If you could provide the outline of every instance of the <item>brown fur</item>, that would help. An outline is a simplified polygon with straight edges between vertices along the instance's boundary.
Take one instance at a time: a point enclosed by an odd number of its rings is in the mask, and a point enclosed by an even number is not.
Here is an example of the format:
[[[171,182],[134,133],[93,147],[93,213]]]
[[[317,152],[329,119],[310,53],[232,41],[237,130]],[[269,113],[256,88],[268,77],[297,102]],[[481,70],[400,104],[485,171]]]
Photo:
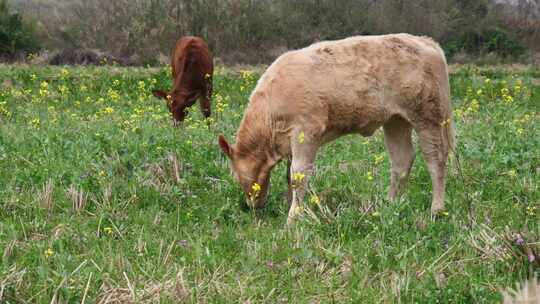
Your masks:
[[[321,145],[346,134],[357,133],[370,137],[379,127],[384,127],[386,143],[392,163],[390,198],[395,198],[408,176],[414,157],[411,135],[413,129],[419,134],[421,148],[433,180],[433,195],[432,212],[436,213],[444,208],[444,178],[448,153],[453,145],[453,135],[447,66],[444,54],[440,47],[430,38],[401,34],[380,36],[361,36],[335,41],[320,42],[303,49],[284,54],[273,63],[263,75],[253,93],[237,134],[236,144],[231,147],[221,135],[219,145],[229,151],[233,170],[245,193],[249,193],[254,182],[262,186],[262,193],[252,204],[257,207],[264,207],[270,171],[281,158],[292,158],[290,174],[301,173],[306,175],[306,179],[296,183],[289,181],[294,187],[292,191],[292,204],[288,219],[294,217],[295,208],[300,204],[304,196],[307,179],[312,172],[316,151]]]
[[[205,117],[209,117],[211,113],[211,107],[210,102],[212,91],[213,59],[208,46],[200,37],[185,36],[178,40],[171,56],[171,65],[173,81],[173,89],[168,93],[156,89],[153,93],[156,97],[163,98],[167,101],[167,105],[172,114],[175,123],[183,121],[187,112],[187,108],[192,106],[200,98],[201,111]]]

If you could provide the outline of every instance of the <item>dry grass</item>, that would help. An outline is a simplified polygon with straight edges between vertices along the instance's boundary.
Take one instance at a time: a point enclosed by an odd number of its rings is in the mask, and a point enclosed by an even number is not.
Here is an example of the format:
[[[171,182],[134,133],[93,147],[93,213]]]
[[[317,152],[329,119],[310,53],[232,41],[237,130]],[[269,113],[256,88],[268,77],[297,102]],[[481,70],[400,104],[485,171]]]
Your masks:
[[[46,209],[50,211],[54,206],[53,196],[54,190],[54,185],[52,179],[49,179],[44,185],[41,191],[38,195],[38,199],[42,208]]]
[[[139,176],[139,181],[142,185],[153,188],[160,193],[165,194],[170,192],[174,184],[181,183],[181,174],[183,170],[183,166],[177,155],[173,154],[169,154],[166,158],[157,163],[146,164],[146,172],[145,176]]]
[[[78,189],[73,185],[69,185],[71,186],[67,189],[66,194],[68,196],[72,203],[72,209],[78,213],[85,208],[87,201],[87,196],[82,189]]]
[[[22,303],[23,299],[9,299],[5,292],[9,289],[18,290],[23,283],[24,277],[26,273],[26,269],[18,270],[15,265],[8,270],[6,274],[0,274],[0,303],[9,303],[10,300],[12,301],[14,300]]]
[[[502,304],[540,304],[540,283],[535,278],[526,282],[519,287],[515,290],[509,289],[503,292],[504,299]]]
[[[162,282],[148,282],[144,283],[142,288],[137,289],[126,273],[124,273],[125,283],[125,287],[112,287],[110,283],[107,283],[102,286],[102,290],[98,297],[97,303],[102,304],[115,304],[138,303],[157,303],[164,300],[168,300],[177,303],[184,303],[188,301],[190,296],[190,291],[181,271],[177,273],[176,277],[165,280]]]

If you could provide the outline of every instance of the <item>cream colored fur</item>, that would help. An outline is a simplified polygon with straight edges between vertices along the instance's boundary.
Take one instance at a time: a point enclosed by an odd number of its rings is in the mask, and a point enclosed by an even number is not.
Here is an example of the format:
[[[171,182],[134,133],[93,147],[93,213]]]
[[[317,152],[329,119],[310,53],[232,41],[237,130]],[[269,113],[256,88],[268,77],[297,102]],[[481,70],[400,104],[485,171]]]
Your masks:
[[[270,171],[280,159],[291,159],[291,177],[297,176],[297,181],[291,182],[292,202],[288,220],[294,217],[296,209],[302,202],[308,177],[312,174],[316,151],[320,146],[345,134],[358,133],[364,136],[371,136],[378,128],[383,127],[392,165],[389,196],[392,200],[398,195],[409,174],[414,158],[411,136],[412,129],[418,134],[421,148],[433,182],[432,213],[436,213],[444,208],[444,195],[446,162],[449,150],[453,149],[454,135],[451,120],[450,94],[446,61],[443,51],[433,39],[405,34],[395,34],[380,36],[359,36],[336,41],[327,41],[314,44],[306,48],[286,53],[277,59],[262,76],[251,96],[249,104],[237,134],[236,144],[230,147],[232,167],[245,192],[249,192],[253,183],[261,184],[263,193],[252,204],[257,207],[264,207]],[[301,174],[306,175],[304,179],[298,180]]]

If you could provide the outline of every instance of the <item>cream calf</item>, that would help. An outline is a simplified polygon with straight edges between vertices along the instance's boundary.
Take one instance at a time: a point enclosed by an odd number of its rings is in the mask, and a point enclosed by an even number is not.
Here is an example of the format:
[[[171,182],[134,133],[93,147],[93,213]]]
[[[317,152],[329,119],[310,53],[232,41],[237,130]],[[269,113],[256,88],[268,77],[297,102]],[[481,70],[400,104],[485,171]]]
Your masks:
[[[439,45],[429,38],[402,34],[352,37],[344,40],[320,42],[303,49],[286,53],[277,59],[262,76],[252,94],[237,134],[236,144],[230,145],[221,134],[219,138],[220,147],[230,159],[233,173],[248,198],[248,202],[253,208],[265,207],[271,169],[282,159],[289,159],[289,188],[292,198],[289,214],[289,222],[295,215],[296,209],[302,201],[306,192],[308,179],[312,175],[317,150],[324,144],[346,134],[356,133],[369,137],[382,126],[391,162],[391,178],[389,198],[393,199],[398,196],[408,178],[415,155],[411,139],[412,129],[418,134],[421,149],[431,176],[433,188],[431,211],[435,214],[444,209],[445,178],[448,153],[453,148],[454,136],[451,120],[451,109],[447,66],[444,54]]]

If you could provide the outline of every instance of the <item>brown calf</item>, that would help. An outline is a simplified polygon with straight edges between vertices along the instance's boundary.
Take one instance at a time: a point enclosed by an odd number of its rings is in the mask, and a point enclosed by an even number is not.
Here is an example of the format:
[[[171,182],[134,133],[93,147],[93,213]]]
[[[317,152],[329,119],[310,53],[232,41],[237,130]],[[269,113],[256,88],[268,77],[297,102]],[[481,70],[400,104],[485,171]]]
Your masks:
[[[259,208],[265,206],[271,169],[282,159],[289,159],[289,188],[292,199],[288,221],[292,220],[305,195],[308,177],[313,173],[315,157],[318,147],[345,134],[358,133],[363,136],[370,136],[382,126],[391,162],[391,183],[388,197],[395,200],[408,178],[415,155],[411,139],[412,129],[418,134],[420,145],[432,179],[433,191],[431,210],[434,215],[444,208],[446,163],[449,151],[453,148],[454,136],[451,119],[451,107],[447,66],[444,54],[439,45],[429,38],[402,34],[379,36],[359,36],[337,41],[320,42],[303,49],[286,53],[276,60],[261,77],[252,95],[237,133],[236,144],[230,145],[223,136],[219,136],[219,145],[231,161],[233,174],[247,196],[249,205]]]
[[[173,82],[173,89],[168,93],[161,90],[157,90],[153,91],[154,96],[164,98],[171,113],[175,124],[184,120],[188,107],[191,107],[199,98],[202,112],[206,119],[211,113],[211,107],[210,102],[212,91],[213,59],[207,44],[199,37],[186,36],[178,40],[171,56],[171,63]]]

